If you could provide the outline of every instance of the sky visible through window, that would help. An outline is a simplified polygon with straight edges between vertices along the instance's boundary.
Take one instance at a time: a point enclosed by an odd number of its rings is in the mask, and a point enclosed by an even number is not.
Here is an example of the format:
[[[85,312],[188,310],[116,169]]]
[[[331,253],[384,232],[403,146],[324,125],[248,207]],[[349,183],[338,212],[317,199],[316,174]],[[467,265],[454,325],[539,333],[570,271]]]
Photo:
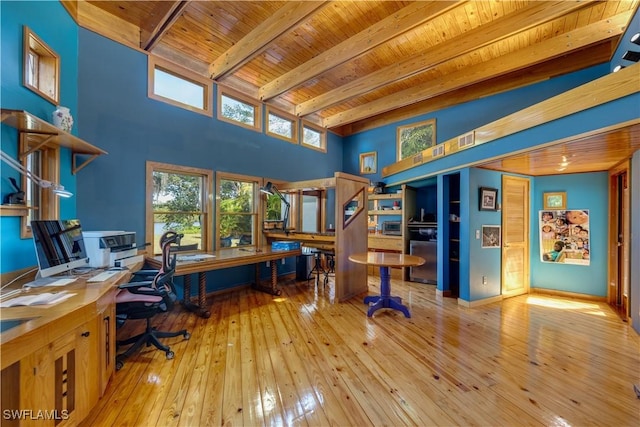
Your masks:
[[[200,109],[204,109],[204,87],[156,68],[154,82],[154,93],[160,96]]]

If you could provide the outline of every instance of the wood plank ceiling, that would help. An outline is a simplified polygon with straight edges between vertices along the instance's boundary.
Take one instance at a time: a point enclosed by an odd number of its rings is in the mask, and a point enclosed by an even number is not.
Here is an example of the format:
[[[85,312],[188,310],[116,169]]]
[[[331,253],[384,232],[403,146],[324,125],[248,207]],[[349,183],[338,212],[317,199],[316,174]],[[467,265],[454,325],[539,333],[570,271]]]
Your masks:
[[[640,0],[606,1],[321,1],[63,1],[80,25],[120,42],[183,66],[218,83],[344,136],[420,114],[424,114],[589,67],[609,61],[638,6]]]

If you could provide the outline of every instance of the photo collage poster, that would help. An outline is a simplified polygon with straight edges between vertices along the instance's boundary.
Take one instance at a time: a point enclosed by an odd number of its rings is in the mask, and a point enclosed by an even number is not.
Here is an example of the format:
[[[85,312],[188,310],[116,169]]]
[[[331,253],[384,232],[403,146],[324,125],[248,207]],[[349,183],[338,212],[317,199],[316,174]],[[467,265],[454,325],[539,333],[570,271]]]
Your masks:
[[[590,265],[590,243],[589,210],[542,210],[539,215],[540,250],[542,262],[559,263],[581,265]]]

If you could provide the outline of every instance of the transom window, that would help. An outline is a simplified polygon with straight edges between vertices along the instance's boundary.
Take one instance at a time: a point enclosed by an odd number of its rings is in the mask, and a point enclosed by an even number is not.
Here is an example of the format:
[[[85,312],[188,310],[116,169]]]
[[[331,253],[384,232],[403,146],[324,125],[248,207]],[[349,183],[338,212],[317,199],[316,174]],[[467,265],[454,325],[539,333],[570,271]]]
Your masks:
[[[318,128],[307,123],[303,123],[302,128],[302,144],[306,146],[326,152],[326,132]]]
[[[268,107],[267,108],[267,119],[266,134],[294,143],[298,143],[298,129],[297,125],[298,121],[295,117],[291,116]]]
[[[210,240],[211,208],[213,180],[213,174],[209,170],[151,162],[147,162],[146,181],[147,192],[146,241],[153,244],[153,254],[160,254],[159,240],[163,233],[170,230],[184,234],[180,245],[182,250],[192,250],[207,251],[211,249]]]
[[[242,95],[225,88],[218,87],[218,119],[256,130],[261,130],[261,105]]]
[[[252,246],[258,244],[258,204],[259,178],[218,172],[217,177],[217,195],[216,199],[217,211],[217,224],[216,229],[218,233],[216,240],[219,249],[243,246]]]
[[[149,75],[148,94],[149,98],[155,99],[185,109],[209,116],[213,116],[212,107],[212,102],[213,82],[209,79],[205,78],[171,63],[149,55],[148,60]]]

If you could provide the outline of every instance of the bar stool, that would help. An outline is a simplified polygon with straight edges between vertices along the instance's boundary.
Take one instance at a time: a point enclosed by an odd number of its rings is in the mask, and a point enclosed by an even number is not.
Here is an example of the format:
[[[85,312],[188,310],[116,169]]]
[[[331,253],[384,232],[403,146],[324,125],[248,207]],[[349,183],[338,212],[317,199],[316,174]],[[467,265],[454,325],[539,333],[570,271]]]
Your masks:
[[[310,254],[313,254],[314,258],[314,265],[312,269],[309,273],[307,279],[308,284],[309,281],[314,274],[316,275],[316,285],[319,285],[320,275],[324,275],[326,278],[326,272],[322,265],[322,251],[318,250],[311,250]]]
[[[324,272],[324,286],[326,286],[328,282],[329,276],[331,274],[335,274],[335,252],[332,250],[324,250],[321,251],[324,256],[326,263],[327,268]]]

